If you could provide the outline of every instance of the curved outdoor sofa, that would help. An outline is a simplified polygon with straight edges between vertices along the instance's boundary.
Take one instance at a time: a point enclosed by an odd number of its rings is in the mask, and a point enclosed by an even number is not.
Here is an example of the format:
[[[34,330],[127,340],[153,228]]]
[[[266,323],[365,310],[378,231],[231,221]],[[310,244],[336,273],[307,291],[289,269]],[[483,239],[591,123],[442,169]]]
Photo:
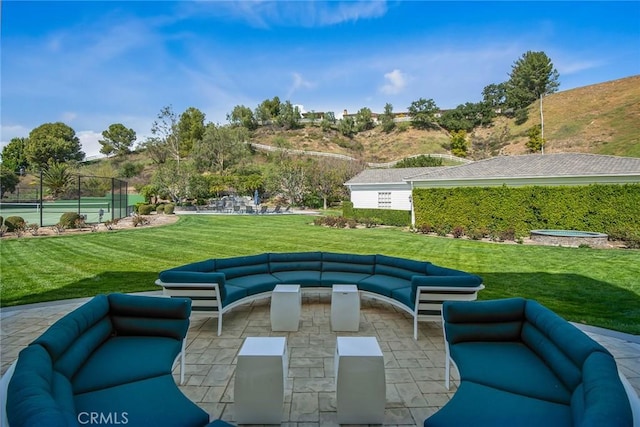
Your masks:
[[[613,356],[603,347],[571,324],[537,302],[520,298],[475,302],[444,302],[443,307],[443,321],[446,344],[446,376],[448,385],[450,360],[454,362],[459,372],[461,382],[451,401],[424,422],[424,427],[431,427],[472,425],[477,427],[510,425],[522,427],[535,426],[629,427],[634,424],[630,403],[632,395],[627,396]]]
[[[78,426],[83,424],[195,427],[228,425],[222,421],[209,422],[208,414],[185,396],[176,386],[171,371],[175,361],[181,360],[181,375],[184,371],[184,352],[191,308],[189,300],[114,294],[97,296],[53,324],[48,330],[20,352],[19,357],[2,379],[3,387],[8,383],[8,389],[2,391],[6,398],[6,405],[3,409],[3,425],[7,423],[12,427]]]
[[[476,300],[478,291],[484,288],[480,277],[461,271],[437,266],[431,263],[383,255],[367,255],[321,252],[297,252],[293,253],[271,253],[220,259],[210,259],[162,271],[156,284],[163,287],[165,295],[192,298],[194,313],[203,312],[218,318],[218,336],[222,330],[222,315],[233,308],[259,298],[269,297],[276,284],[298,284],[303,288],[330,288],[334,284],[356,284],[361,293],[387,302],[411,314],[414,320],[414,339],[418,336],[417,324],[419,320],[441,320],[440,306],[444,300]]]

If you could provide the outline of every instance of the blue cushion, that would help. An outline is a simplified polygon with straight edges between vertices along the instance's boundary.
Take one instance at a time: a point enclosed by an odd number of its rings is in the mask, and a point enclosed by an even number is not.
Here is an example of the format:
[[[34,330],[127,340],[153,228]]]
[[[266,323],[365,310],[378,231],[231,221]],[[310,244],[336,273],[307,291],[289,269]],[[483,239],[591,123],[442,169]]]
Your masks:
[[[228,281],[231,279],[244,276],[260,274],[269,274],[269,266],[266,262],[262,264],[249,264],[242,266],[238,266],[226,268],[218,268],[218,272],[224,273],[226,281]]]
[[[64,426],[77,425],[74,403],[70,385],[64,376],[55,373],[52,368],[52,363],[49,353],[41,346],[32,344],[21,351],[17,361],[15,371],[8,385],[6,408],[9,424],[16,427],[27,426]]]
[[[160,273],[159,278],[162,282],[167,283],[214,283],[225,284],[225,275],[220,272],[197,272],[173,270],[167,270]]]
[[[112,325],[110,320],[107,316],[88,329],[73,342],[69,346],[64,353],[59,356],[54,362],[54,368],[68,378],[71,379],[93,351],[103,344],[110,336],[112,332]]]
[[[321,279],[320,286],[331,286],[335,284],[358,284],[362,280],[368,278],[371,274],[365,274],[353,272],[333,271],[323,271],[321,274]]]
[[[116,425],[115,418],[123,425],[140,426],[187,427],[201,427],[209,422],[208,414],[185,396],[176,386],[171,374],[161,376],[86,393],[76,395],[75,402],[78,414],[96,412],[112,417],[112,422],[103,424]]]
[[[374,274],[375,259],[375,255],[362,255],[352,254],[330,253],[322,253],[322,271],[341,271],[368,274]]]
[[[428,265],[431,263],[407,259],[403,258],[393,257],[377,254],[379,255],[375,255],[376,263],[376,275],[378,272],[378,268],[382,266],[389,266],[408,271],[414,272],[414,274],[426,274]]]
[[[222,302],[222,308],[247,296],[247,289],[237,286],[227,284],[225,286],[226,292],[226,296]]]
[[[327,262],[323,261],[322,266],[322,272],[347,272],[363,274],[368,275],[372,275],[374,272],[374,264],[359,264],[353,263]]]
[[[210,272],[215,271],[216,264],[214,259],[209,259],[202,261],[196,262],[181,266],[172,269],[170,270],[179,271],[203,272]]]
[[[108,340],[89,357],[86,362],[74,377],[72,381],[74,393],[82,393],[171,373],[171,369],[176,356],[180,353],[182,341],[173,338],[137,336],[129,337],[114,337]]]
[[[217,271],[227,268],[240,267],[249,265],[262,264],[267,264],[269,260],[269,254],[260,254],[256,255],[244,256],[237,257],[217,259],[215,261],[215,266]]]
[[[320,286],[321,273],[319,268],[316,270],[284,271],[273,272],[273,276],[278,280],[278,283],[287,284],[299,284],[303,287],[315,287]]]
[[[247,295],[253,295],[265,292],[269,292],[272,291],[276,284],[280,283],[277,278],[270,274],[255,274],[253,275],[242,276],[230,279],[228,283],[234,286],[242,288],[246,290]]]
[[[415,309],[415,293],[410,285],[409,287],[398,288],[393,290],[391,295],[393,299],[398,301],[413,310]]]
[[[288,261],[284,262],[270,262],[270,272],[275,275],[276,273],[284,271],[315,271],[320,273],[322,264],[321,261]]]
[[[104,318],[108,314],[109,308],[108,296],[104,295],[98,295],[89,301],[60,319],[56,322],[44,333],[34,341],[46,348],[55,362],[68,348],[73,343],[77,340],[80,335]]]
[[[424,422],[424,427],[441,427],[462,426],[485,427],[507,426],[530,427],[560,427],[573,426],[570,406],[524,396],[486,386],[469,381],[463,381],[451,401]]]
[[[521,342],[465,342],[450,346],[451,357],[455,362],[459,370],[462,381],[470,381],[534,398],[545,400],[568,405],[571,398],[571,393],[562,382],[537,355]]]
[[[358,283],[358,288],[361,290],[372,292],[388,297],[392,297],[392,290],[410,286],[411,282],[397,277],[390,276],[379,274],[369,276]]]
[[[270,263],[279,262],[293,262],[316,261],[322,261],[322,252],[291,252],[289,253],[272,253],[268,254]]]
[[[603,426],[619,427],[632,425],[632,412],[624,387],[618,377],[617,366],[613,357],[606,353],[595,351],[587,359],[583,367],[583,383],[574,391],[571,402],[571,407],[575,425],[594,427]]]

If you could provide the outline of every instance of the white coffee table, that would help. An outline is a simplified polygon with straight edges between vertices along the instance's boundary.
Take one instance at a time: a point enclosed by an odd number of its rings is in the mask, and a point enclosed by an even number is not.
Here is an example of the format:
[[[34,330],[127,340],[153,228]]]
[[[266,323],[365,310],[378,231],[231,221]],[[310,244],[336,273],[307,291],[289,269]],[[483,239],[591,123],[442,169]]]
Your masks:
[[[244,342],[238,354],[235,376],[234,393],[234,404],[235,420],[237,424],[280,424],[282,420],[284,399],[284,384],[287,373],[287,350],[285,337],[247,337]]]
[[[301,309],[301,298],[300,285],[286,285],[280,284],[275,286],[271,296],[270,309],[270,315],[272,331],[298,331]]]
[[[333,331],[358,331],[360,318],[360,299],[358,289],[356,285],[336,284],[332,286],[331,309],[331,327]]]
[[[386,386],[383,354],[375,337],[337,337],[335,360],[336,396],[337,404],[337,418],[339,424],[382,424],[384,419],[386,400]]]

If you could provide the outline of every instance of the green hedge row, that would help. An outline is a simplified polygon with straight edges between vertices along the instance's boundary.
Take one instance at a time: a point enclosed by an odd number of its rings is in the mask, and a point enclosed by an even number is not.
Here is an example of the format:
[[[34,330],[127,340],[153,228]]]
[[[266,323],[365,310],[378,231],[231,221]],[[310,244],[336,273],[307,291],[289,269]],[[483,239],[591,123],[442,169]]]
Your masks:
[[[625,240],[629,238],[640,239],[640,184],[612,185],[594,185],[585,186],[547,187],[534,186],[528,187],[476,187],[437,189],[414,189],[413,196],[417,227],[426,225],[442,228],[462,227],[468,230],[479,230],[500,231],[510,229],[515,231],[516,236],[528,236],[532,229],[568,229],[606,233],[612,237]]]
[[[347,218],[374,218],[379,221],[380,224],[395,226],[409,226],[411,221],[411,213],[408,211],[384,209],[372,209],[354,208],[352,202],[345,201],[343,204],[343,216]]]

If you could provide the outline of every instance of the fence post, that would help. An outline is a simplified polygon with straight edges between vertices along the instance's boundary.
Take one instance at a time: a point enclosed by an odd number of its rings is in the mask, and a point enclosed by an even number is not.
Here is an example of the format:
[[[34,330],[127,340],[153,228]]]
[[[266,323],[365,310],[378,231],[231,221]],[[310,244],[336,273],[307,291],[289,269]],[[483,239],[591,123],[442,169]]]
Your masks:
[[[77,186],[78,192],[78,215],[82,214],[81,213],[81,175],[78,175],[78,188]]]
[[[111,207],[112,205],[111,214],[112,220],[116,219],[115,218],[115,194],[114,190],[115,186],[115,178],[111,178]]]
[[[43,225],[43,171],[44,170],[40,169],[40,192],[39,203],[40,223],[41,228]]]

